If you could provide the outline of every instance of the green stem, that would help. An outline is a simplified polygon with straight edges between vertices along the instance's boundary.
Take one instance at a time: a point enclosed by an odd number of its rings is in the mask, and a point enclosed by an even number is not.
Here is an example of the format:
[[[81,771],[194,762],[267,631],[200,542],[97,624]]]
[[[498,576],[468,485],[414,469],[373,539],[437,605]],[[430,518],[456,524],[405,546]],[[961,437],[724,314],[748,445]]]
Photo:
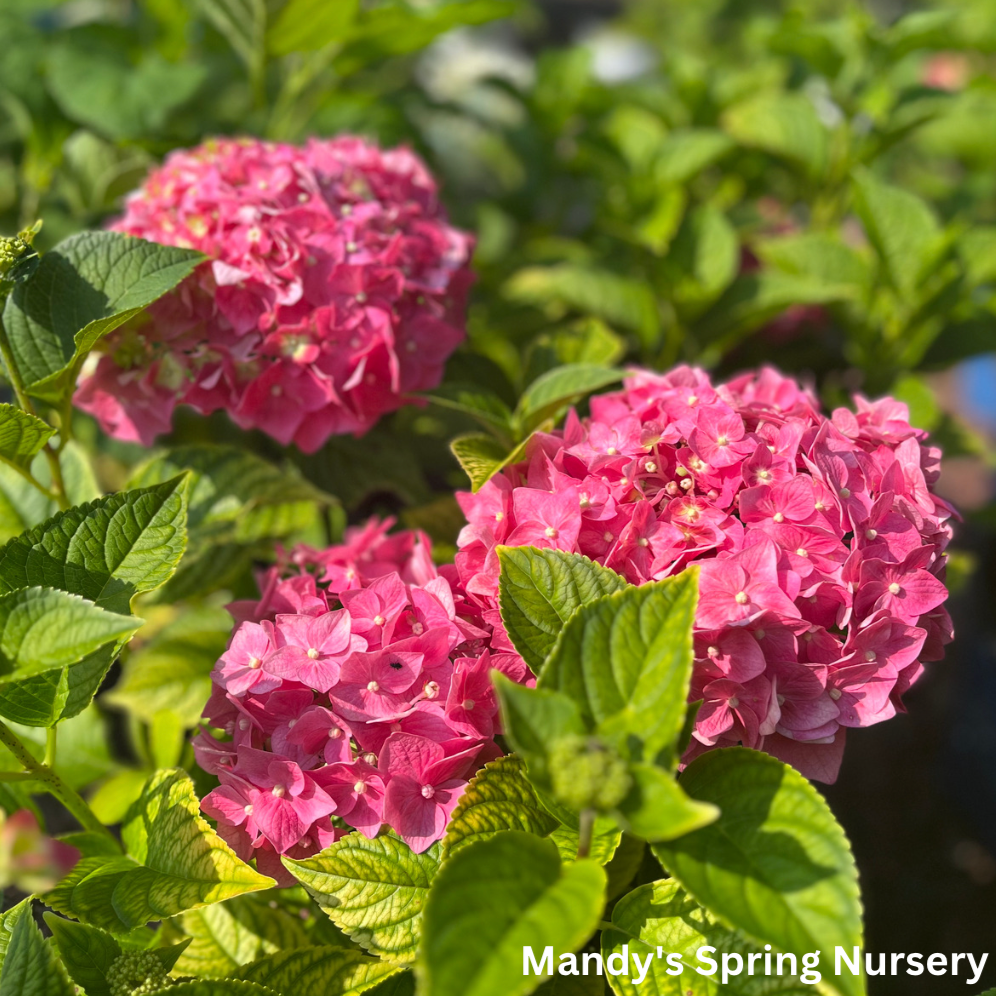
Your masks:
[[[58,502],[58,497],[55,492],[44,485],[32,474],[30,470],[0,455],[0,462],[8,466],[27,481],[50,501]]]
[[[50,768],[54,768],[56,763],[57,749],[57,727],[49,727],[46,732],[46,746],[44,758],[44,765]]]
[[[56,798],[74,817],[85,830],[101,834],[118,843],[113,835],[98,819],[81,796],[63,781],[55,771],[46,764],[37,760],[31,753],[26,746],[6,724],[0,722],[0,741],[20,763],[31,780],[35,781]]]
[[[52,494],[61,510],[66,510],[71,507],[71,503],[66,493],[66,488],[58,453],[50,444],[46,442],[43,451],[49,464],[52,480]]]
[[[580,860],[588,857],[590,853],[596,814],[595,810],[589,808],[581,811],[579,818],[579,841],[577,853],[577,859]]]

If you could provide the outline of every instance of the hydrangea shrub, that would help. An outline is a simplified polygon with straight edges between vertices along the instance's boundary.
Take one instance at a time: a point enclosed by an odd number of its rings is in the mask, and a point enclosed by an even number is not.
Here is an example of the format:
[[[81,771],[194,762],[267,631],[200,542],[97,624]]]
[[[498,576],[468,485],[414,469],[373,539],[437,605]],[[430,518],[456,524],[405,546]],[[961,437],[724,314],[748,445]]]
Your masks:
[[[170,429],[175,406],[187,404],[203,414],[224,409],[240,428],[258,428],[280,441],[313,453],[333,434],[364,433],[384,414],[404,404],[406,395],[438,386],[445,360],[462,340],[472,238],[448,224],[431,175],[416,155],[406,149],[382,150],[358,138],[341,137],[298,146],[250,139],[216,139],[194,149],[174,151],[127,200],[124,215],[113,224],[113,230],[168,245],[194,249],[209,257],[186,282],[105,340],[80,378],[75,404],[94,415],[109,435],[148,444]]]
[[[693,563],[701,565],[691,700],[702,700],[686,760],[712,747],[738,744],[767,751],[825,782],[836,778],[847,729],[880,723],[902,709],[902,696],[952,637],[943,577],[953,509],[933,492],[941,455],[909,421],[907,406],[888,398],[874,403],[858,396],[856,413],[842,408],[824,416],[813,394],[769,367],[715,386],[703,371],[684,367],[665,373],[631,371],[621,392],[591,398],[589,418],[570,413],[562,430],[534,435],[523,460],[508,467],[475,492],[458,495],[469,522],[460,535],[455,568],[468,599],[498,625],[499,547],[524,545],[581,553],[637,585],[674,576]]]

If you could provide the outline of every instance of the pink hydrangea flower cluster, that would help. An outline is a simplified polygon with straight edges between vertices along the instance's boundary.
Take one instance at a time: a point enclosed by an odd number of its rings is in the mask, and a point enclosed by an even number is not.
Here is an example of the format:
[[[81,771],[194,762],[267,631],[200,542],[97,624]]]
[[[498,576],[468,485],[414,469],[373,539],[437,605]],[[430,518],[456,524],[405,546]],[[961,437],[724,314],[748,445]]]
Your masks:
[[[213,674],[214,689],[204,714],[210,724],[228,735],[222,740],[203,730],[193,741],[200,766],[218,777],[222,785],[203,798],[202,807],[237,853],[280,881],[287,881],[278,856],[308,857],[353,828],[372,838],[387,823],[418,853],[439,840],[472,772],[501,753],[492,739],[498,728],[497,704],[489,674],[496,667],[520,682],[529,679],[528,668],[514,655],[489,652],[489,631],[468,618],[465,603],[433,565],[428,538],[417,532],[387,534],[391,521],[348,530],[343,544],[321,551],[300,547],[261,577],[261,599],[230,606],[238,625]]]
[[[691,701],[702,700],[687,760],[708,749],[738,743],[775,754],[815,779],[835,780],[848,728],[880,723],[902,709],[902,696],[952,637],[943,573],[953,508],[931,492],[939,473],[940,451],[924,443],[925,433],[910,426],[907,406],[891,399],[874,402],[856,397],[856,412],[841,408],[825,418],[811,393],[770,368],[714,386],[704,371],[682,367],[663,375],[634,370],[621,391],[591,399],[589,419],[570,413],[562,430],[533,437],[525,460],[496,476],[477,493],[458,496],[469,523],[460,534],[456,568],[465,593],[497,628],[498,545],[529,545],[583,554],[638,584],[671,576],[695,562],[701,566]],[[496,629],[492,647],[508,639]]]
[[[363,433],[383,414],[401,406],[407,394],[437,387],[445,361],[462,339],[472,239],[448,224],[432,177],[418,157],[405,148],[383,151],[358,138],[342,137],[295,146],[247,139],[213,140],[197,148],[173,152],[128,199],[124,216],[112,228],[159,243],[196,249],[210,257],[180,287],[105,340],[80,379],[75,404],[94,415],[110,435],[147,444],[170,429],[175,406],[186,403],[204,414],[224,409],[241,428],[259,428],[285,445],[293,442],[306,452],[316,451],[332,434]]]

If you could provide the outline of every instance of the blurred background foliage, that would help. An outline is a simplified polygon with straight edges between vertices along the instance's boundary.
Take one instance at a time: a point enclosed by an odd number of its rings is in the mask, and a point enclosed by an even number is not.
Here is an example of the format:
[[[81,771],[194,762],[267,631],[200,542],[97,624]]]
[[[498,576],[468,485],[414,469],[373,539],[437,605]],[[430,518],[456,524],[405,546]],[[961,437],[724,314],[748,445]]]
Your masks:
[[[92,716],[79,721],[82,742],[97,741],[109,715],[112,749],[82,752],[80,784],[100,780],[95,804],[109,822],[117,819],[149,767],[191,762],[185,739],[207,691],[207,674],[228,633],[223,601],[252,587],[252,568],[279,540],[327,541],[375,511],[432,533],[440,558],[448,558],[461,520],[451,492],[468,481],[447,445],[455,437],[465,467],[490,467],[575,398],[613,381],[610,369],[634,362],[662,368],[687,360],[723,375],[769,361],[812,382],[832,408],[855,392],[898,395],[946,450],[946,492],[969,513],[951,566],[960,634],[950,665],[937,665],[911,697],[913,714],[855,736],[832,800],[853,839],[865,880],[870,950],[987,950],[996,934],[996,636],[991,605],[996,351],[996,0],[629,0],[0,0],[0,231],[43,220],[42,248],[82,228],[100,225],[162,155],[215,134],[253,134],[289,142],[346,131],[415,147],[437,171],[452,218],[479,234],[469,336],[431,402],[392,415],[362,440],[338,439],[307,459],[235,430],[223,418],[182,417],[162,457],[106,440],[80,415],[78,434],[97,453],[96,480],[82,457],[66,470],[78,501],[133,479],[147,483],[189,466],[196,474],[191,556],[146,614],[151,621]],[[0,538],[49,514],[0,468]],[[937,992],[929,979],[908,979],[903,993]],[[876,979],[878,995],[900,991]],[[566,380],[551,371],[576,363]]]

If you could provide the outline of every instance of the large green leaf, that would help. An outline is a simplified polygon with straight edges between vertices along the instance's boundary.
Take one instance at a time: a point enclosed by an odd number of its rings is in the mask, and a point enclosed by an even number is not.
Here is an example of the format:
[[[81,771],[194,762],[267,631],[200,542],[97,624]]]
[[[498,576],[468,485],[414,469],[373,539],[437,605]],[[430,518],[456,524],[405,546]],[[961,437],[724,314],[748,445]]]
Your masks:
[[[122,641],[136,631],[144,622],[138,617],[110,612],[81,597],[52,588],[32,587],[0,594],[0,712],[5,688],[12,682],[39,672],[74,664],[107,643]]]
[[[731,150],[733,143],[729,136],[718,130],[707,128],[684,128],[673,130],[665,140],[654,163],[655,176],[662,184],[682,184]]]
[[[499,672],[491,672],[501,707],[502,727],[509,742],[526,763],[530,780],[541,789],[551,789],[549,754],[555,743],[563,738],[588,732],[576,702],[564,693],[545,689],[531,689],[514,682]]]
[[[199,806],[190,778],[178,769],[159,772],[150,778],[142,795],[127,815],[121,832],[129,855],[118,859],[86,858],[46,897],[47,904],[61,913],[119,934],[135,927],[236,896],[272,887],[273,881],[245,865],[199,815]]]
[[[143,464],[132,477],[128,487],[139,488],[160,484],[189,471],[188,528],[192,548],[205,543],[252,543],[259,540],[282,538],[311,525],[315,520],[318,505],[328,503],[333,500],[288,467],[279,467],[243,449],[215,444],[173,448]]]
[[[515,423],[521,436],[527,435],[550,419],[556,419],[570,407],[594,391],[618,382],[623,374],[619,371],[592,364],[576,363],[558,367],[542,375],[527,387],[520,398],[514,414]]]
[[[107,974],[113,963],[122,953],[122,947],[112,935],[100,929],[66,919],[51,913],[45,913],[44,919],[52,934],[62,959],[73,981],[85,990],[87,996],[113,996],[107,980]]]
[[[102,337],[128,320],[185,278],[203,257],[194,251],[160,245],[114,232],[93,231],[75,234],[44,255],[31,281],[18,285],[8,299],[3,315],[13,357],[27,389],[36,396],[55,400],[72,387],[72,367]]]
[[[32,899],[29,897],[0,914],[0,970],[4,962],[16,924],[26,913],[29,919],[32,915]]]
[[[276,991],[255,983],[231,979],[214,979],[182,982],[171,985],[167,988],[159,991],[152,996],[277,996]]]
[[[610,324],[633,331],[646,346],[654,346],[660,332],[660,317],[657,301],[651,289],[642,281],[606,270],[570,263],[561,263],[551,266],[533,266],[517,271],[504,286],[504,294],[515,303],[528,304],[558,314],[567,309],[602,318]]]
[[[847,839],[823,799],[797,771],[770,756],[741,748],[730,748],[705,754],[687,768],[681,782],[691,796],[720,806],[723,812],[715,823],[668,843],[657,843],[652,848],[664,866],[698,902],[709,909],[728,927],[740,929],[752,939],[800,956],[811,951],[821,950],[820,970],[843,996],[861,996],[865,991],[863,979],[848,975],[834,976],[833,951],[839,945],[849,952],[862,941],[861,909],[856,869]]]
[[[493,436],[481,433],[472,433],[460,436],[452,440],[450,444],[451,451],[470,480],[473,491],[477,491],[496,473],[511,461],[511,456],[506,447]]]
[[[812,996],[814,986],[800,982],[796,975],[764,975],[762,961],[755,962],[756,974],[747,975],[747,955],[757,950],[736,933],[722,926],[715,917],[696,903],[672,880],[662,880],[640,886],[620,899],[613,909],[610,929],[604,929],[601,936],[602,955],[606,961],[612,953],[621,958],[625,946],[630,975],[608,975],[609,984],[618,996],[776,996]],[[712,971],[706,962],[697,958],[698,949],[707,946],[715,948],[715,953],[705,952],[721,967],[711,975],[703,975],[697,970]],[[632,971],[634,954],[644,966],[649,955],[649,971],[640,983]],[[668,974],[669,969],[676,970],[665,958],[675,954],[682,969],[679,975]],[[727,963],[730,976],[724,984],[722,977],[723,954],[731,955]],[[732,955],[740,955],[743,974],[732,976],[737,964]],[[773,970],[777,969],[776,956],[771,956]],[[658,950],[665,952],[665,957],[658,957]]]
[[[372,954],[400,964],[414,961],[420,938],[422,908],[431,882],[439,866],[441,846],[437,843],[421,854],[416,854],[401,840],[392,834],[383,834],[372,840],[355,831],[313,857],[298,860],[283,858],[285,867],[311,892],[335,924],[355,942]]]
[[[400,966],[371,957],[354,948],[333,947],[323,946],[279,953],[259,960],[243,968],[240,972],[241,978],[258,983],[282,996],[355,996],[370,989],[378,983],[402,971]]]
[[[73,996],[74,989],[64,969],[56,957],[54,949],[46,942],[30,911],[30,898],[11,927],[0,973],[0,996]]]
[[[35,585],[53,587],[85,597],[103,608],[123,613],[128,611],[134,594],[156,589],[170,577],[185,549],[186,477],[178,477],[151,488],[122,492],[65,511],[0,547],[0,594]]]
[[[338,0],[334,3],[329,3],[324,0],[289,0],[267,33],[268,48],[278,56],[297,51],[313,51],[342,40],[347,36],[359,10],[359,0]]]
[[[901,293],[908,294],[918,286],[928,267],[943,246],[940,227],[930,207],[913,193],[883,182],[867,171],[861,170],[855,174],[855,205],[870,240],[881,258],[890,282]]]
[[[551,945],[556,955],[578,949],[597,927],[604,903],[606,876],[600,865],[589,859],[563,865],[556,847],[551,841],[516,831],[506,831],[462,849],[443,865],[432,884],[424,915],[423,943],[418,970],[423,991],[436,996],[523,996],[537,987],[544,979],[522,974],[523,947],[529,944],[540,958],[544,947]]]
[[[184,728],[197,725],[211,689],[211,671],[228,644],[232,627],[231,617],[221,608],[200,607],[184,612],[139,648],[130,650],[119,683],[100,700],[125,709],[150,723],[158,713],[168,712],[174,714]]]
[[[516,754],[503,756],[485,765],[470,781],[450,819],[442,845],[442,859],[446,860],[460,849],[478,840],[487,839],[504,830],[518,830],[544,837],[557,828],[560,822],[542,806],[535,791],[525,775],[525,764]]]
[[[279,951],[309,946],[310,942],[300,919],[279,907],[274,908],[252,896],[240,897],[187,912],[174,922],[192,940],[175,965],[177,974],[213,978],[235,974],[242,966]]]
[[[714,822],[720,810],[710,803],[691,798],[670,771],[656,765],[636,762],[629,765],[628,771],[632,787],[616,808],[615,815],[630,832],[649,841],[669,840]]]
[[[501,568],[499,598],[502,620],[513,644],[534,672],[538,673],[566,622],[580,606],[588,604],[600,597],[625,588],[628,584],[620,575],[579,555],[556,550],[541,550],[530,547],[498,547],[497,551]]]
[[[726,130],[738,141],[747,146],[758,148],[801,165],[812,176],[818,176],[825,167],[828,147],[827,132],[820,120],[811,100],[802,93],[782,93],[758,94],[728,109],[723,120]]]
[[[56,430],[40,419],[10,404],[0,403],[0,458],[22,467],[27,466]]]
[[[537,687],[567,694],[576,702],[586,723],[621,753],[635,761],[653,761],[663,752],[671,751],[683,727],[692,663],[692,627],[697,601],[697,570],[691,569],[676,577],[643,586],[629,586],[580,607],[564,626],[541,673]]]

